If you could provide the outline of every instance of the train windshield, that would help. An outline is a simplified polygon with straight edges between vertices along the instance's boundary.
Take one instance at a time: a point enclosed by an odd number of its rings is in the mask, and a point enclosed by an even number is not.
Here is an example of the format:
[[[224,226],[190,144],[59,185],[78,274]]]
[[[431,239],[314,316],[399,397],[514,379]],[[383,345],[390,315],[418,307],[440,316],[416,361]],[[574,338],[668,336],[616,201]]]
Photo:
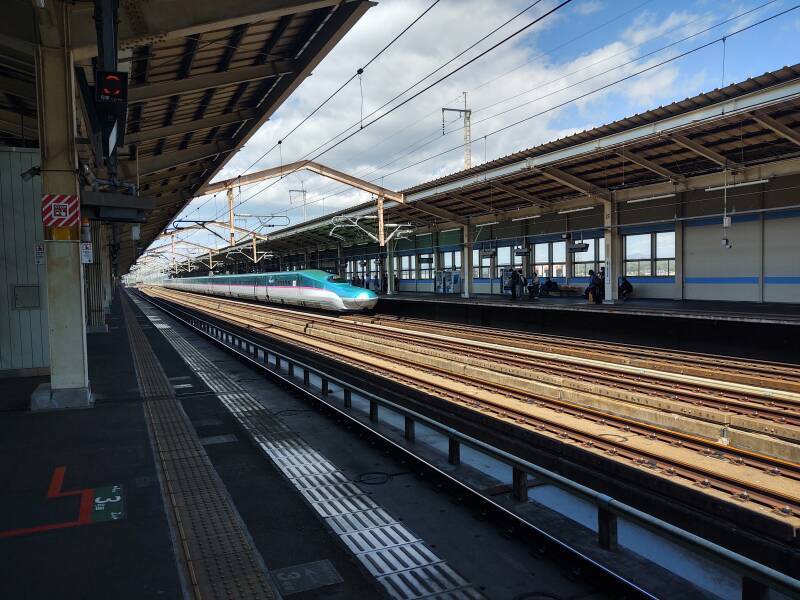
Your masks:
[[[339,283],[347,283],[346,279],[336,275],[330,275],[327,279],[328,282]]]

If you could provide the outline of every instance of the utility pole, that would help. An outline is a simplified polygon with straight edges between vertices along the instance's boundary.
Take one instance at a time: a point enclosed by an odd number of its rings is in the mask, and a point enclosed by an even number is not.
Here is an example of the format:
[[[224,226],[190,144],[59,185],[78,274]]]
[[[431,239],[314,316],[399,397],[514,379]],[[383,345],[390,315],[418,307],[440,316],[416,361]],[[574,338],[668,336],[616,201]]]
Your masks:
[[[464,109],[442,108],[442,123],[443,135],[446,135],[445,126],[445,112],[455,112],[463,115],[464,125],[463,124],[464,142],[464,169],[470,169],[472,165],[471,158],[471,109],[467,109],[467,93],[466,90],[463,94],[464,98]]]
[[[302,219],[305,223],[307,216],[307,203],[306,192],[303,186],[303,189],[289,189],[290,199],[290,204],[295,203],[292,197],[292,193],[297,193],[301,195],[302,209]]]
[[[235,244],[235,235],[234,212],[234,197],[233,190],[231,187],[227,187],[227,195],[229,214],[229,241],[231,247]]]

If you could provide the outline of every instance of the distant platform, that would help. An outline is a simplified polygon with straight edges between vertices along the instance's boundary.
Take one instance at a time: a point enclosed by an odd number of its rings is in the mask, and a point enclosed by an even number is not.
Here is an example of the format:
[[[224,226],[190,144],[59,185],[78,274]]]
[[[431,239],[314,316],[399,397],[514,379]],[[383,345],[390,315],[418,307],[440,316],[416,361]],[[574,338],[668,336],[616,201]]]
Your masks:
[[[509,296],[479,294],[466,299],[454,294],[443,295],[439,294],[400,293],[392,296],[387,295],[381,296],[378,310],[387,302],[404,301],[456,304],[470,304],[482,306],[524,308],[533,310],[594,312],[600,314],[612,314],[654,316],[687,319],[777,324],[800,326],[800,304],[759,303],[739,302],[647,299],[633,299],[615,304],[591,304],[581,297],[548,297],[533,299],[512,300]]]

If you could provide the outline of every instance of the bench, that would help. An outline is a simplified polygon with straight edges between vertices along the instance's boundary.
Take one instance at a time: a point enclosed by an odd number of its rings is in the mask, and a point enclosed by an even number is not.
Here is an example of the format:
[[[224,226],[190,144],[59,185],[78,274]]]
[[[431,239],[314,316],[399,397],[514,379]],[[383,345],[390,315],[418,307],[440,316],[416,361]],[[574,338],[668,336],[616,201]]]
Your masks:
[[[576,287],[572,286],[560,285],[558,289],[547,293],[546,296],[559,297],[571,297],[582,296],[584,292],[585,287]]]

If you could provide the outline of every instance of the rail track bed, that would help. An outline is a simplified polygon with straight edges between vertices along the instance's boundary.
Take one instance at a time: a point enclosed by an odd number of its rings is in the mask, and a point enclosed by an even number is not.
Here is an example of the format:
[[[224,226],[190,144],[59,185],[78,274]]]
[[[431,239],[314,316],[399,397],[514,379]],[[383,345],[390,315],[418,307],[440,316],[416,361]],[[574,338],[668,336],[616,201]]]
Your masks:
[[[617,344],[602,344],[552,336],[532,336],[485,328],[462,327],[428,321],[370,316],[330,316],[158,288],[143,288],[143,293],[279,340],[492,417],[660,477],[783,522],[796,531],[800,528],[800,370],[789,365],[733,360],[723,357],[662,351]]]

